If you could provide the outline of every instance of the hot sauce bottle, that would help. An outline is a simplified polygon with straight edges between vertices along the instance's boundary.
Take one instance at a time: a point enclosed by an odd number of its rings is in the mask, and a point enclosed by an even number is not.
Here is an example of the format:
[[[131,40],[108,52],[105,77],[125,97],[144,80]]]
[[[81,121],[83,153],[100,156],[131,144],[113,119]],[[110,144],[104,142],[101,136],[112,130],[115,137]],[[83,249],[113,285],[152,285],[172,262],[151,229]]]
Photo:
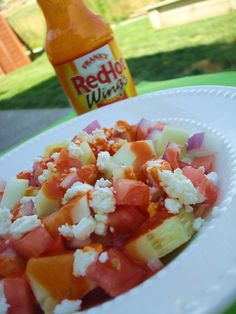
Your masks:
[[[47,23],[46,50],[48,57],[56,72],[58,78],[71,104],[75,109],[78,115],[93,109],[124,99],[135,96],[136,92],[132,78],[127,65],[116,42],[112,29],[104,20],[89,9],[82,0],[37,0],[44,14]]]

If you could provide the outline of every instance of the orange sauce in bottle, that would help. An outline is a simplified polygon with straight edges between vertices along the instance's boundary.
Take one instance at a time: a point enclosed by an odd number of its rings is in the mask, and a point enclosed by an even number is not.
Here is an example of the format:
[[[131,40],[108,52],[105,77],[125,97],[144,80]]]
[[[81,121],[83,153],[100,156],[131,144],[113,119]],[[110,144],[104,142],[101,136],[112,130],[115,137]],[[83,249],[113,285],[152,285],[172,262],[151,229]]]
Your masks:
[[[128,68],[115,41],[113,32],[109,25],[87,7],[82,0],[37,0],[44,14],[47,25],[46,48],[47,55],[55,70],[63,88],[69,100],[79,115],[92,109],[123,99],[137,95],[136,91]]]

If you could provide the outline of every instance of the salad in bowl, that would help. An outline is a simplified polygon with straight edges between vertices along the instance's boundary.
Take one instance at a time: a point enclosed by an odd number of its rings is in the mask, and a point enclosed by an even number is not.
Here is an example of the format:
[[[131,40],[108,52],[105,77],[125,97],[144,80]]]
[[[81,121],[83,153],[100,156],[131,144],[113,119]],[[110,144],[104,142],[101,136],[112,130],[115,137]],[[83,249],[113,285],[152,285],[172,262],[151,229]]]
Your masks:
[[[32,169],[22,171],[6,182],[1,181],[0,198],[0,310],[2,314],[63,313],[72,314],[120,295],[140,284],[164,268],[178,250],[183,248],[201,228],[219,198],[218,176],[216,168],[216,154],[206,145],[206,134],[200,131],[192,133],[183,128],[170,125],[164,122],[151,122],[142,118],[137,124],[131,124],[122,120],[117,121],[112,127],[102,128],[98,121],[94,121],[71,139],[47,146],[43,155],[35,158]]]

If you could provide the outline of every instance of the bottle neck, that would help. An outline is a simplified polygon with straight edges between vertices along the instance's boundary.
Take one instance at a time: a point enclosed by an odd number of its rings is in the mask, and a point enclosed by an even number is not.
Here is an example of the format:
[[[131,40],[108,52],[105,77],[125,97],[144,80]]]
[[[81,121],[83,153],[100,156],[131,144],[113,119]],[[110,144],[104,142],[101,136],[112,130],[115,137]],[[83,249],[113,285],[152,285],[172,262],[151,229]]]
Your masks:
[[[83,0],[37,0],[38,3],[45,17],[46,22],[48,28],[55,28],[60,27],[67,28],[74,20],[78,20],[82,17],[85,18],[95,14],[89,10],[85,4]]]

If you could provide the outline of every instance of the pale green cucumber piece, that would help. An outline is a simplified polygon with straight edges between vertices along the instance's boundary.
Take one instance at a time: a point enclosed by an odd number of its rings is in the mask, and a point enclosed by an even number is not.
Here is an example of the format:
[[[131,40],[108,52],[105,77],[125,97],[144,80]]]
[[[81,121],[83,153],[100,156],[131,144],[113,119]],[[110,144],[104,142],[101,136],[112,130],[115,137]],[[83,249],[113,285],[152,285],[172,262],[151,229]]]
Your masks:
[[[3,208],[5,207],[9,209],[13,209],[14,205],[20,201],[20,200],[24,195],[25,190],[28,188],[29,182],[28,180],[22,179],[17,179],[17,178],[8,181],[6,186],[5,188],[0,207]]]
[[[35,208],[36,214],[40,217],[45,217],[57,210],[60,206],[60,201],[58,200],[48,198],[41,189],[38,193],[35,198]]]
[[[54,151],[67,147],[68,147],[69,143],[69,142],[70,141],[66,140],[58,143],[51,144],[47,146],[46,147],[44,151],[44,157],[50,157]]]
[[[138,157],[132,150],[132,142],[128,143],[126,143],[113,155],[112,160],[114,162],[121,165],[132,166],[134,166],[135,162]],[[143,141],[139,141],[135,142],[136,147],[139,143],[141,148],[143,145],[143,143],[146,143],[149,147],[153,154],[153,156],[156,156],[156,152],[152,141],[151,140],[147,140]],[[142,154],[142,149],[140,149],[140,153]]]
[[[186,143],[189,137],[189,133],[186,130],[168,125],[164,127],[163,131],[159,140],[153,140],[154,146],[156,150],[158,157],[162,157],[165,151],[166,147],[168,143],[173,143],[181,145],[184,147],[184,151],[186,148]]]
[[[91,164],[96,162],[96,159],[94,154],[88,143],[85,141],[80,144],[80,151],[81,153],[78,159],[81,163],[83,165]]]
[[[180,214],[167,219],[160,225],[137,238],[127,243],[125,247],[125,250],[127,254],[138,261],[148,262],[152,258],[156,257],[160,258],[175,250],[177,248],[188,241],[193,235],[195,231],[193,228],[193,223],[194,219],[192,214],[188,214]]]

